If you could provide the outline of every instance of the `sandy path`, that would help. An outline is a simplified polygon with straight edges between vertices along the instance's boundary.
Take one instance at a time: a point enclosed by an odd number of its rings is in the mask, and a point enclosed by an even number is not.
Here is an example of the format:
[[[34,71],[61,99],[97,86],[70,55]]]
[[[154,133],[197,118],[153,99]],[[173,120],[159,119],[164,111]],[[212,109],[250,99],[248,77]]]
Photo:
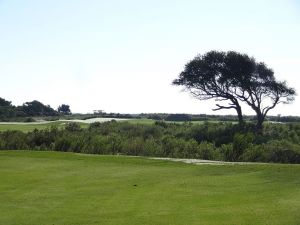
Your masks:
[[[151,157],[151,159],[162,160],[172,161],[177,162],[181,162],[190,164],[205,165],[241,165],[258,164],[268,164],[266,163],[247,162],[234,162],[216,161],[209,160],[195,159],[187,159],[171,158],[167,158]]]

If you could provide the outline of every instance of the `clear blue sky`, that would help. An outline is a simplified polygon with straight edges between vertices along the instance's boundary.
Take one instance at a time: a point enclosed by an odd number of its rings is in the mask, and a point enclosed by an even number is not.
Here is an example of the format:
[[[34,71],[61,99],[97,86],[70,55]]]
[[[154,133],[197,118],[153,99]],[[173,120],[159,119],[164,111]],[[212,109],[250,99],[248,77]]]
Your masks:
[[[1,83],[0,96],[17,104],[36,99],[55,108],[62,103],[69,103],[73,112],[90,112],[95,109],[102,109],[108,112],[138,113],[143,112],[194,113],[212,113],[214,102],[202,102],[193,99],[179,88],[171,85],[172,80],[176,78],[188,61],[198,54],[211,50],[233,50],[249,54],[273,68],[278,79],[285,80],[300,93],[300,0],[247,0],[212,0],[208,1],[194,0],[154,0],[150,1],[140,0],[64,0],[21,1],[7,0],[0,0],[0,69]],[[300,96],[293,104],[280,106],[269,114],[300,115]],[[251,110],[245,109],[243,113],[252,114]],[[224,111],[224,113],[236,113],[233,111]]]

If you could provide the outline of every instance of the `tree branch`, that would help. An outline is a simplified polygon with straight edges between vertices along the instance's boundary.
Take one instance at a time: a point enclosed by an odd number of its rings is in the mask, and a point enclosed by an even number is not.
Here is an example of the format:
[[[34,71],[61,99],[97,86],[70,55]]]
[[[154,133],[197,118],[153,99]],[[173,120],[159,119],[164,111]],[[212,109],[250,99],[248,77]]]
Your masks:
[[[215,105],[219,108],[213,109],[211,110],[216,111],[223,109],[236,109],[236,107],[234,106],[224,106],[217,104]]]

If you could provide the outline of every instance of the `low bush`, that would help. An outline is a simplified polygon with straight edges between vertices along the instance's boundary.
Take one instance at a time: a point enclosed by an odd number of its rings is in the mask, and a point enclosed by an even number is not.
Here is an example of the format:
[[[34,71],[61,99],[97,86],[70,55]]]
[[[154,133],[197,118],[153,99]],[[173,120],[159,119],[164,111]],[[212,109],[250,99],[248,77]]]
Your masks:
[[[41,130],[36,130],[26,133],[19,131],[8,131],[0,132],[0,149],[8,150],[11,149],[50,150],[79,152],[93,154],[121,154],[141,156],[192,158],[212,160],[239,161],[270,162],[291,163],[300,163],[300,147],[299,143],[300,131],[300,126],[297,124],[268,124],[260,134],[254,133],[252,124],[247,124],[242,128],[236,125],[229,123],[210,123],[198,124],[186,123],[178,124],[159,121],[154,124],[131,124],[126,121],[121,123],[114,121],[102,123],[94,123],[90,125],[88,129],[83,129],[76,123],[67,123],[64,129],[59,129],[54,126],[49,129]]]
[[[266,162],[283,163],[300,163],[300,146],[286,140],[274,140],[267,143],[260,145],[255,145],[248,148],[245,152],[243,156],[242,156],[244,161]]]

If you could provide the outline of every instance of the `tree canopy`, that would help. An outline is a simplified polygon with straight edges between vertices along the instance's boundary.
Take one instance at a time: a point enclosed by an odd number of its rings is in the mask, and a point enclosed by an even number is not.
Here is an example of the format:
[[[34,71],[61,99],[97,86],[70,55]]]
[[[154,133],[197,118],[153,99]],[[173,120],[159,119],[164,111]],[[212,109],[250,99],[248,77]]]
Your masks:
[[[3,98],[0,97],[0,107],[6,107],[11,106],[11,101],[8,101]]]
[[[26,113],[26,115],[33,116],[53,116],[57,115],[57,112],[49,105],[45,105],[42,103],[36,100],[29,102],[25,102],[21,107],[22,111]]]
[[[66,114],[65,115],[71,114],[70,106],[65,104],[63,104],[59,106],[57,111],[62,114]]]
[[[243,124],[243,118],[241,102],[248,104],[255,112],[257,116],[257,128],[261,129],[264,120],[268,112],[280,103],[289,103],[293,100],[296,93],[294,89],[287,86],[286,82],[277,81],[274,76],[274,72],[263,63],[259,62],[245,54],[232,51],[227,52],[211,51],[203,55],[199,55],[185,65],[184,70],[180,73],[179,78],[174,80],[172,84],[182,86],[196,98],[201,100],[214,99],[217,101],[224,101],[225,104],[216,104],[217,108],[213,110],[230,109],[235,109],[238,115],[239,123]]]
[[[41,116],[57,116],[58,114],[59,113],[48,105],[44,105],[44,104],[36,100],[30,102],[26,102],[20,106],[15,106],[11,104],[11,101],[8,101],[3,98],[0,98],[0,120],[2,121],[6,121],[12,118],[22,117]]]

